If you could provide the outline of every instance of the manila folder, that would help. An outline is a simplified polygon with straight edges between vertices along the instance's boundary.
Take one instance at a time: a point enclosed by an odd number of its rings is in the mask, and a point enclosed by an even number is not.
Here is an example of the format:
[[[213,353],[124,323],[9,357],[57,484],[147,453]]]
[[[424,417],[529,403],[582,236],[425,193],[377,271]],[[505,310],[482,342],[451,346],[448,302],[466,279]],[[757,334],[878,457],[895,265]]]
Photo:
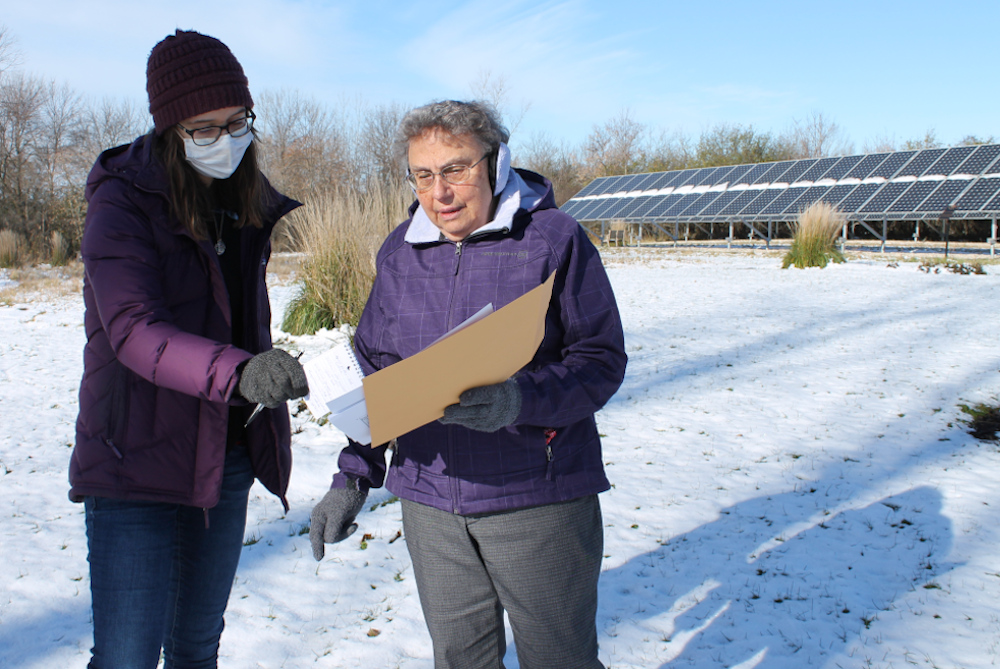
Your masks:
[[[503,382],[527,364],[532,359],[543,339],[545,318],[551,298],[554,276],[554,271],[544,283],[486,317],[435,343],[418,353],[365,377],[363,382],[373,446],[380,445],[443,416],[445,407],[458,402],[460,393],[470,388]]]

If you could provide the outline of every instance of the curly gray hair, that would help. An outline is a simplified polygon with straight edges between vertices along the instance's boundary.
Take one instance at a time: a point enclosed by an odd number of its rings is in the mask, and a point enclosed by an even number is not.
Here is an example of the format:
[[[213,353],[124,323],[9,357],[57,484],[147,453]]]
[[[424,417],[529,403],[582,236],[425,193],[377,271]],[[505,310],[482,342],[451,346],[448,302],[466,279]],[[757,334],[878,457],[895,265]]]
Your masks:
[[[488,103],[481,101],[466,101],[442,100],[412,109],[403,118],[397,131],[395,143],[396,158],[405,170],[407,163],[407,155],[410,140],[431,129],[439,128],[453,135],[472,135],[489,152],[495,156],[501,143],[506,143],[509,138],[509,132],[501,122],[498,112]],[[495,183],[495,160],[488,160],[491,186]]]

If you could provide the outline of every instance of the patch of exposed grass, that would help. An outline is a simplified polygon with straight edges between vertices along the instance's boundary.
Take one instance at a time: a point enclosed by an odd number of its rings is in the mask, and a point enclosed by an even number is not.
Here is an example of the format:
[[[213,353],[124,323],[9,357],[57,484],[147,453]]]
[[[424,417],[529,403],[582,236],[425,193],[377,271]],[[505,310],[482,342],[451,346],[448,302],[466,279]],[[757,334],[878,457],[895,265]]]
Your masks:
[[[35,302],[44,302],[73,295],[78,296],[82,295],[83,273],[83,263],[74,260],[61,267],[53,267],[46,265],[3,270],[1,277],[10,283],[0,286],[0,304],[5,306]]]
[[[959,405],[962,412],[970,417],[963,421],[969,428],[969,433],[976,438],[985,441],[1000,441],[1000,405],[991,405],[983,403],[972,405]]]

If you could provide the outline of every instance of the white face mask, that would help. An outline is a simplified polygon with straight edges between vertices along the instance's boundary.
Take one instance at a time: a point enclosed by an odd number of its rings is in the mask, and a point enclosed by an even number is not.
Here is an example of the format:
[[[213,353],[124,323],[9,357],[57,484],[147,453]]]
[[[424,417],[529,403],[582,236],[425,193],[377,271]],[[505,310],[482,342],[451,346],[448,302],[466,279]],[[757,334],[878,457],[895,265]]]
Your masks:
[[[253,139],[253,134],[248,132],[244,135],[235,138],[225,132],[216,142],[206,146],[197,146],[191,138],[183,138],[185,149],[186,159],[196,171],[205,176],[217,179],[227,179],[235,172]]]

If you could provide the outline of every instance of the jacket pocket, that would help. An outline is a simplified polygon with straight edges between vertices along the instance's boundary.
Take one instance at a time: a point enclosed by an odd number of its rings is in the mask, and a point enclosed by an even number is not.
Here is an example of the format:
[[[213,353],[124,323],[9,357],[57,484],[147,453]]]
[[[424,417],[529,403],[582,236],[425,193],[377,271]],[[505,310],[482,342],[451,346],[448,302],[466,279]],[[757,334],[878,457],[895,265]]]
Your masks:
[[[127,429],[130,399],[130,390],[131,372],[121,363],[115,360],[116,369],[112,386],[109,406],[106,442],[119,460],[124,458],[117,444],[123,440]]]

